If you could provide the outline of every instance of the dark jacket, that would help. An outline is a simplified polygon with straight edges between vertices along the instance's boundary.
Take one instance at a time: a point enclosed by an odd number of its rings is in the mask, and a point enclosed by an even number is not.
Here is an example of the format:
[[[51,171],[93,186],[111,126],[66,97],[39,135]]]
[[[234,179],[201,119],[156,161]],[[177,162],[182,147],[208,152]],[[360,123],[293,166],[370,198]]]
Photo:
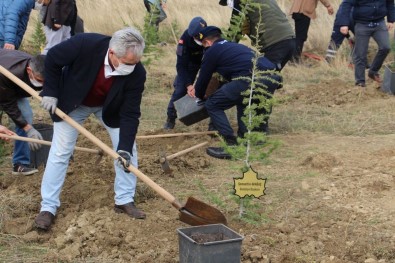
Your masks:
[[[67,114],[79,107],[89,92],[93,85],[97,75],[104,62],[105,56],[107,53],[111,37],[93,33],[81,33],[61,43],[50,49],[47,55],[45,63],[46,70],[44,87],[41,95],[54,97],[58,98],[58,107]],[[113,128],[120,128],[120,137],[118,150],[124,150],[131,153],[133,145],[138,128],[140,115],[140,106],[146,78],[146,72],[142,64],[138,63],[132,73],[126,76],[114,76],[114,81],[103,105],[103,120],[106,125]],[[61,121],[62,119],[53,115],[52,117],[54,121]]]
[[[5,43],[13,44],[17,50],[21,43],[26,30],[30,14],[35,4],[35,0],[2,0],[0,3],[0,48],[2,48]]]
[[[200,67],[203,55],[204,47],[199,45],[194,42],[193,38],[188,35],[187,29],[182,35],[178,43],[176,52],[177,56],[177,60],[176,67],[178,80],[185,85],[184,89],[185,88],[190,85],[192,85],[195,79],[197,73]]]
[[[16,84],[5,76],[0,73],[0,106],[14,122],[19,128],[23,128],[27,125],[27,121],[23,117],[18,107],[17,102],[20,98],[29,97],[31,96]],[[31,84],[26,69],[30,61],[31,57],[29,54],[20,51],[14,50],[8,50],[0,49],[0,65],[2,66],[31,87],[37,90],[37,88]]]
[[[339,7],[337,12],[336,15],[334,23],[334,27],[342,26],[340,25],[341,21],[344,14],[344,2],[342,2]],[[349,28],[353,33],[354,31],[354,27],[353,12],[353,8],[351,8],[351,12],[347,14],[350,16]]]
[[[204,55],[198,78],[195,84],[195,96],[203,100],[209,82],[214,72],[218,72],[222,76],[228,81],[231,81],[240,77],[248,77],[252,75],[252,68],[253,66],[252,61],[255,55],[252,49],[244,45],[227,41],[222,39],[216,41],[212,46],[207,49]],[[246,88],[246,85],[238,89],[228,90],[225,91],[228,98],[236,100]],[[257,66],[262,70],[272,70],[276,68],[276,66],[266,58],[262,57],[260,60],[262,61],[262,65]]]
[[[253,3],[260,5],[260,9],[255,6],[252,11],[248,11],[246,15],[247,19],[247,26],[248,30],[247,34],[250,38],[255,46],[258,42],[262,52],[271,46],[281,41],[293,38],[295,35],[294,31],[285,14],[280,8],[275,0],[254,0]],[[240,9],[241,11],[240,0],[234,0],[234,9],[231,16],[239,15]],[[261,20],[261,26],[259,34],[257,34],[256,29]]]
[[[76,7],[75,0],[52,0],[48,6],[46,7],[46,11],[43,17],[43,24],[48,27],[54,30],[58,30],[54,26],[54,24],[58,24],[66,26],[70,26],[75,19],[77,10]]]
[[[395,13],[394,0],[344,0],[342,4],[344,9],[341,16],[339,18],[339,25],[344,26],[350,26],[351,24],[349,13],[353,12],[353,18],[355,23],[359,23],[368,24],[371,22],[381,22],[386,16],[388,22],[395,22]],[[353,11],[350,10],[354,7]]]

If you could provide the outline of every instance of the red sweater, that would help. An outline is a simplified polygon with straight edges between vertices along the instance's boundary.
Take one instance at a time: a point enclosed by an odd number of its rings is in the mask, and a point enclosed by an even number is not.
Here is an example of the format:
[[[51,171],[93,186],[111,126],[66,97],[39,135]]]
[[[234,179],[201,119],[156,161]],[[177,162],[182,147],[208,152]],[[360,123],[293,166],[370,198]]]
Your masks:
[[[104,71],[104,64],[103,64],[100,69],[93,85],[89,92],[83,101],[82,104],[89,107],[95,107],[102,106],[104,103],[106,97],[109,92],[110,89],[114,80],[114,78],[113,77],[107,78],[105,78]]]

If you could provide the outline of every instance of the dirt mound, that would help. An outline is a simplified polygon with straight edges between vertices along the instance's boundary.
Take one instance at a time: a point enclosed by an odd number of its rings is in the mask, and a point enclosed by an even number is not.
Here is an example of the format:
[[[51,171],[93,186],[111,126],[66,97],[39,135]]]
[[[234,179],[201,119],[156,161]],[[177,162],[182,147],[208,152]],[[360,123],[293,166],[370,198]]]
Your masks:
[[[322,82],[316,85],[309,85],[301,89],[296,90],[291,96],[296,101],[309,105],[314,104],[318,104],[324,106],[337,106],[345,104],[350,104],[360,103],[364,101],[368,101],[374,99],[378,99],[389,98],[388,95],[380,91],[375,88],[370,87],[363,89],[356,87],[342,80],[338,79],[333,79],[329,82]]]
[[[307,157],[302,163],[303,166],[308,166],[312,168],[325,171],[329,171],[338,166],[342,164],[342,162],[336,157],[330,154],[326,153],[318,153],[320,154],[315,154]]]

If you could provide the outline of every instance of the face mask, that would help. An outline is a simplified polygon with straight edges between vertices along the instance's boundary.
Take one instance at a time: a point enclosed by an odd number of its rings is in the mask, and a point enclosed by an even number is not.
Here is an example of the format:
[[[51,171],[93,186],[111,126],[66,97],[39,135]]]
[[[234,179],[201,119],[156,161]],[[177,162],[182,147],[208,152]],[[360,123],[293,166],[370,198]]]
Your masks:
[[[120,75],[128,75],[132,73],[133,72],[136,65],[127,65],[120,62],[118,58],[117,59],[119,64],[116,68],[115,66],[115,71]]]
[[[198,40],[194,39],[194,41],[197,45],[202,46],[202,42]]]
[[[119,63],[119,66],[115,68],[115,71],[121,75],[128,75],[132,73],[134,71],[135,65],[128,65],[121,63]]]
[[[41,10],[43,5],[43,3],[41,3],[41,4],[36,1],[35,4],[34,9],[37,10]]]
[[[232,9],[234,8],[234,0],[227,0],[227,6]]]
[[[43,85],[43,84],[39,82],[33,78],[34,79],[29,78],[30,81],[33,86],[38,87],[42,87]]]

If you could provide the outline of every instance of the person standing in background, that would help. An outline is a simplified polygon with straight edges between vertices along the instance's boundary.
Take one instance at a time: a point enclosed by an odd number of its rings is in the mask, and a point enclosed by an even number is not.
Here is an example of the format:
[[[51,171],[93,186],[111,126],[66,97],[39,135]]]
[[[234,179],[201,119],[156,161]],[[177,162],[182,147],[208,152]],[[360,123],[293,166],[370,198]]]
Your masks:
[[[150,19],[150,24],[155,25],[157,31],[159,28],[159,23],[160,23],[167,18],[167,16],[163,9],[164,6],[166,2],[166,0],[144,0],[144,4],[147,10],[147,12],[151,14]]]
[[[299,63],[303,49],[304,43],[307,39],[311,19],[316,19],[316,11],[318,0],[298,0],[294,0],[289,13],[291,14],[295,22],[296,45],[296,49],[292,59],[294,63]],[[334,9],[328,0],[319,0],[323,5],[327,8],[328,14],[332,15],[334,13]]]
[[[259,47],[259,51],[268,59],[275,64],[278,71],[281,71],[289,60],[291,59],[295,49],[295,34],[285,14],[280,8],[275,0],[253,0],[252,4],[259,4],[261,8],[256,8],[252,11],[247,11],[243,24],[239,30],[236,41],[238,42],[245,33],[251,40],[253,45]],[[232,22],[233,17],[240,15],[243,10],[241,0],[222,0],[218,3],[223,6],[227,6],[232,9],[232,13],[231,22]],[[261,32],[257,33],[257,27],[260,27]]]
[[[46,38],[46,45],[42,53],[43,54],[47,54],[48,50],[54,46],[70,38],[71,36],[71,26],[75,19],[77,10],[75,0],[51,0],[44,10],[43,18],[44,30]]]
[[[27,27],[28,22],[31,11],[35,6],[35,2],[42,2],[42,0],[35,1],[33,0],[2,0],[0,3],[0,48],[15,50],[13,49],[19,49],[20,46]]]
[[[353,53],[354,46],[354,42],[355,40],[351,37],[349,33],[345,35],[340,32],[340,29],[339,20],[342,15],[343,11],[344,13],[343,3],[341,3],[336,14],[330,41],[328,47],[326,54],[325,60],[329,63],[333,61],[336,56],[337,52],[346,37],[348,39]],[[350,30],[354,35],[354,22],[352,16],[352,10],[350,14]]]
[[[354,8],[353,13],[355,37],[355,42],[354,61],[355,65],[354,69],[355,81],[355,85],[361,87],[366,87],[365,74],[365,68],[367,64],[367,54],[369,46],[369,41],[371,37],[375,40],[378,46],[378,51],[371,64],[368,73],[368,77],[377,82],[380,83],[382,82],[379,71],[390,50],[389,30],[393,30],[393,23],[395,20],[395,13],[394,0],[361,0],[357,1],[353,0],[344,0],[343,3],[344,11],[339,19],[340,30],[342,34],[347,35],[351,26],[350,15],[351,9]],[[385,21],[384,17],[387,17],[387,24]]]

